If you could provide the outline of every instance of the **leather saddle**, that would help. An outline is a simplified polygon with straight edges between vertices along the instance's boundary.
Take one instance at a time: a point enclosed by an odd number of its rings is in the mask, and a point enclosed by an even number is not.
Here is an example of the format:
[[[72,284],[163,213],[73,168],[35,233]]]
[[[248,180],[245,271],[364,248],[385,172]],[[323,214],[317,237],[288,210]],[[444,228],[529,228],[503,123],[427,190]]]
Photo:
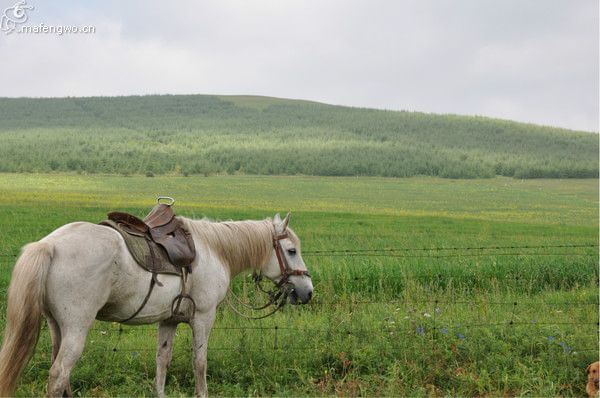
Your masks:
[[[108,214],[108,219],[99,224],[109,226],[121,233],[132,255],[141,266],[154,274],[163,273],[181,275],[183,267],[187,272],[191,272],[191,264],[196,256],[195,246],[190,234],[183,226],[183,221],[176,216],[170,204],[161,203],[159,202],[143,220],[131,214],[120,212],[112,212]]]

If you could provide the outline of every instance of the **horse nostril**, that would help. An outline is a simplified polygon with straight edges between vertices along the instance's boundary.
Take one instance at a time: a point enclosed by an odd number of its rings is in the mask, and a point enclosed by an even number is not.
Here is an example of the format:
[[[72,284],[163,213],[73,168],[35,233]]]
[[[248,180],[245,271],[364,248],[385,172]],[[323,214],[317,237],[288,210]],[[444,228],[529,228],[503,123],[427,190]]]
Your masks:
[[[306,301],[310,301],[312,297],[312,293],[314,292],[310,291],[308,293],[308,300]]]

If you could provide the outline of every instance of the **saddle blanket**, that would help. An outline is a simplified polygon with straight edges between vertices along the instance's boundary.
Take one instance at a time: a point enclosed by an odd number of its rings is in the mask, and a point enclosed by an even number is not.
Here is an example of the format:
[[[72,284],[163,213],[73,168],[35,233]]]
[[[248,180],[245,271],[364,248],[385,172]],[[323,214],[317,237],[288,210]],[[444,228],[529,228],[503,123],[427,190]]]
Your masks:
[[[130,253],[137,263],[143,268],[150,272],[161,274],[182,275],[182,267],[172,264],[165,249],[158,244],[142,236],[129,233],[118,223],[109,219],[100,223],[100,225],[104,225],[112,228],[119,232],[123,238]],[[151,251],[155,254],[152,256]]]

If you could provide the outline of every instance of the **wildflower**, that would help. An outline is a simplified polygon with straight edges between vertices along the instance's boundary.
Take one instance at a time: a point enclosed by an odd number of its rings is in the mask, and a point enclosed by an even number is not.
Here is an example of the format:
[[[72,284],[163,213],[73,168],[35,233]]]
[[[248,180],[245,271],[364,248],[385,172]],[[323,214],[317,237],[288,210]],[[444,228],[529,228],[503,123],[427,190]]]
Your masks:
[[[458,332],[457,336],[459,340],[464,340],[465,338],[465,336],[463,334],[459,333]]]
[[[555,341],[555,337],[553,336],[548,336],[547,339],[549,343],[551,343]]]
[[[448,330],[449,331],[447,327],[444,327],[439,331],[443,334],[448,334]]]
[[[423,316],[426,317],[430,318],[431,316],[431,314],[427,313],[423,313]]]
[[[421,326],[417,326],[416,329],[416,333],[419,335],[424,335],[425,333],[425,329]]]

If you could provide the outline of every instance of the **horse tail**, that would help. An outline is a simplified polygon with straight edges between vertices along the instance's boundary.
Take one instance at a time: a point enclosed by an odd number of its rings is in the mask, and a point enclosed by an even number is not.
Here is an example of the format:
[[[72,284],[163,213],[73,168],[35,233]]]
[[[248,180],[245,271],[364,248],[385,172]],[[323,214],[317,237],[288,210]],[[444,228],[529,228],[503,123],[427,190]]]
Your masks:
[[[29,244],[23,248],[21,255],[15,265],[8,291],[6,325],[4,334],[4,338],[0,352],[0,397],[12,396],[16,386],[17,380],[28,360],[33,353],[39,336],[44,306],[45,288],[47,273],[53,257],[53,247],[48,243],[42,241]]]

